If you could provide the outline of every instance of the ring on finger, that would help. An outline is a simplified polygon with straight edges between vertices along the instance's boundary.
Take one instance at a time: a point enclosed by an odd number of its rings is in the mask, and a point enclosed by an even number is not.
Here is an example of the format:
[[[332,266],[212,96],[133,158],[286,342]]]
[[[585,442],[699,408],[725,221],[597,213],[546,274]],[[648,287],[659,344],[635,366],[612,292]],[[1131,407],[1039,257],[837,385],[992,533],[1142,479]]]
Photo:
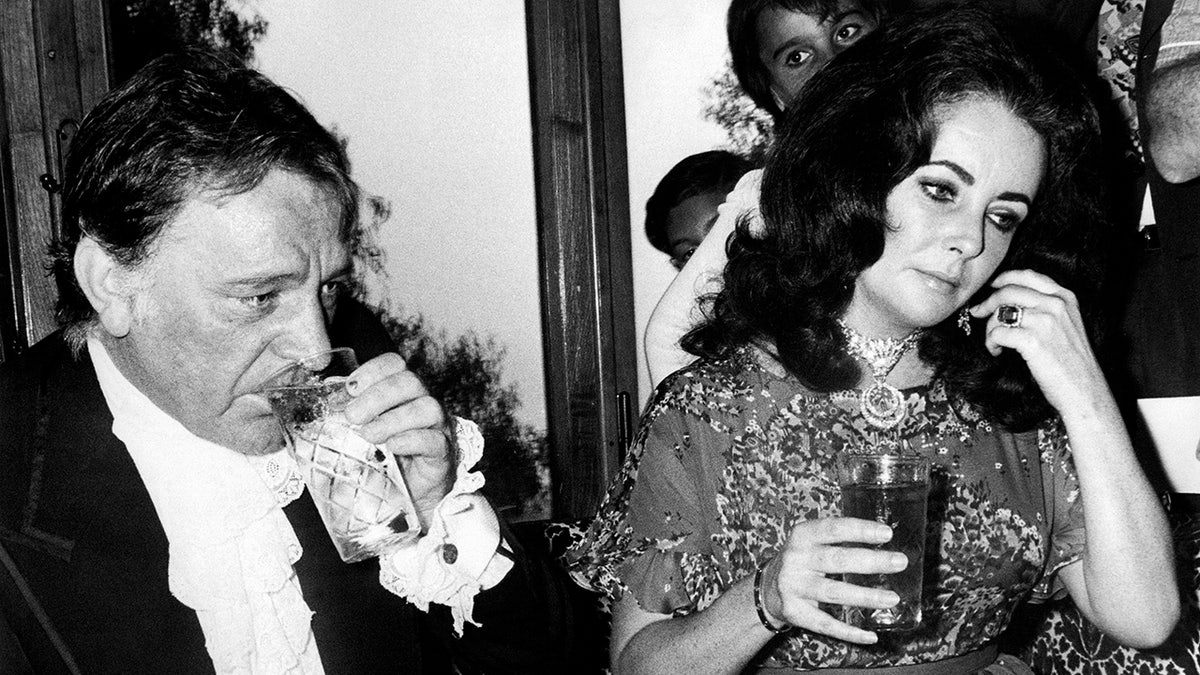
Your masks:
[[[1011,328],[1019,328],[1022,323],[1024,311],[1024,307],[1017,305],[1000,305],[996,312],[996,317],[999,324]]]

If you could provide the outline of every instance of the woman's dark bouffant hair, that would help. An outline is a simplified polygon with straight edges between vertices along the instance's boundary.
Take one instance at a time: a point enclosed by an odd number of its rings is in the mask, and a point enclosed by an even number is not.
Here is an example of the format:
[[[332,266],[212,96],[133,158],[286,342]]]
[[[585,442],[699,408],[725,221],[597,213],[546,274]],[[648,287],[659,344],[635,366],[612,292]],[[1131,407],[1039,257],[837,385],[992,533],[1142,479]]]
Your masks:
[[[768,9],[780,9],[818,16],[823,19],[836,14],[840,0],[732,0],[727,12],[726,25],[727,36],[733,70],[743,90],[757,105],[778,121],[783,114],[772,94],[769,74],[761,59],[758,37],[758,17]],[[878,18],[886,2],[882,0],[861,0],[863,10]]]
[[[1098,169],[1100,165],[1097,115],[1077,77],[1033,37],[1005,29],[1000,19],[982,10],[959,7],[949,11],[919,12],[896,18],[839,56],[810,82],[807,94],[789,111],[764,171],[761,206],[766,233],[751,237],[743,223],[732,243],[722,291],[706,300],[707,320],[684,338],[684,348],[699,356],[720,357],[751,341],[769,340],[787,369],[813,390],[832,391],[854,387],[862,375],[835,321],[849,306],[856,277],[883,254],[887,197],[890,190],[929,159],[945,106],[978,96],[1004,103],[1046,141],[1047,167],[1028,216],[1015,233],[1007,256],[997,271],[1027,268],[1047,275],[1075,293],[1094,338],[1098,318],[1094,310],[1102,277],[1101,238],[1106,227]],[[1019,354],[1007,349],[995,359],[984,349],[981,323],[969,337],[956,327],[955,315],[930,328],[919,344],[920,355],[946,384],[951,395],[976,405],[988,418],[1015,430],[1029,429],[1052,412]],[[991,290],[986,284],[971,302],[981,301]]]

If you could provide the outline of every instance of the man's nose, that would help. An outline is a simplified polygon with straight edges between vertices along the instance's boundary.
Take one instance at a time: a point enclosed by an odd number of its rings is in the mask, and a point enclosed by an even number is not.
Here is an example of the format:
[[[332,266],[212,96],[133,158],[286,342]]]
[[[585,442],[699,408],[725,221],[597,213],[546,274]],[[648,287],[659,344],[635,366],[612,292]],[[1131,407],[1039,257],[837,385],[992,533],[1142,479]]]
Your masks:
[[[287,333],[285,342],[287,353],[283,355],[290,359],[300,359],[316,353],[325,351],[331,348],[324,310],[320,302],[315,299],[294,317],[287,329]]]

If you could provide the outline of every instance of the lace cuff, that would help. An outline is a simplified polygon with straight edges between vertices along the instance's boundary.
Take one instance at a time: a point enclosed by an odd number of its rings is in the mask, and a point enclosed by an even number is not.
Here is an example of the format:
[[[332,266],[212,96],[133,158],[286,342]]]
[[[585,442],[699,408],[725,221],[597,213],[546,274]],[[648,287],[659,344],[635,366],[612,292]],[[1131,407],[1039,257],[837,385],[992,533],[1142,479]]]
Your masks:
[[[464,622],[480,625],[473,619],[474,599],[477,593],[498,583],[512,567],[512,561],[496,554],[501,541],[496,514],[478,490],[486,483],[481,472],[471,470],[483,455],[483,439],[475,423],[455,417],[455,435],[460,454],[455,484],[434,510],[427,533],[414,542],[380,556],[380,582],[386,589],[410,602],[422,611],[428,611],[430,602],[445,605],[451,608],[455,634],[461,636]]]

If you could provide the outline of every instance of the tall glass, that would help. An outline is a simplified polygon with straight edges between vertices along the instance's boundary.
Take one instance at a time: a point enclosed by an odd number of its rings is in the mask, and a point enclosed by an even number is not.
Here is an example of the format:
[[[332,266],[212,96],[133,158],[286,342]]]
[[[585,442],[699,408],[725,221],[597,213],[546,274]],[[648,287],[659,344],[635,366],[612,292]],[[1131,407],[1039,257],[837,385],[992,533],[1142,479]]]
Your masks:
[[[888,574],[845,574],[845,581],[859,586],[890,589],[898,594],[901,601],[894,607],[883,609],[846,606],[845,619],[847,623],[872,631],[899,631],[915,629],[921,623],[921,596],[923,577],[927,505],[930,482],[930,463],[923,457],[878,455],[845,455],[839,459],[839,482],[841,486],[843,515],[881,522],[893,528],[893,536],[890,542],[873,548],[899,551],[909,559],[904,571]]]
[[[288,450],[295,459],[324,524],[342,559],[347,562],[355,562],[379,555],[387,548],[415,537],[421,530],[412,499],[393,455],[384,447],[373,444],[362,438],[346,419],[344,411],[351,398],[346,389],[347,378],[359,365],[352,349],[340,348],[311,355],[288,365],[270,377],[261,387],[288,439]]]

